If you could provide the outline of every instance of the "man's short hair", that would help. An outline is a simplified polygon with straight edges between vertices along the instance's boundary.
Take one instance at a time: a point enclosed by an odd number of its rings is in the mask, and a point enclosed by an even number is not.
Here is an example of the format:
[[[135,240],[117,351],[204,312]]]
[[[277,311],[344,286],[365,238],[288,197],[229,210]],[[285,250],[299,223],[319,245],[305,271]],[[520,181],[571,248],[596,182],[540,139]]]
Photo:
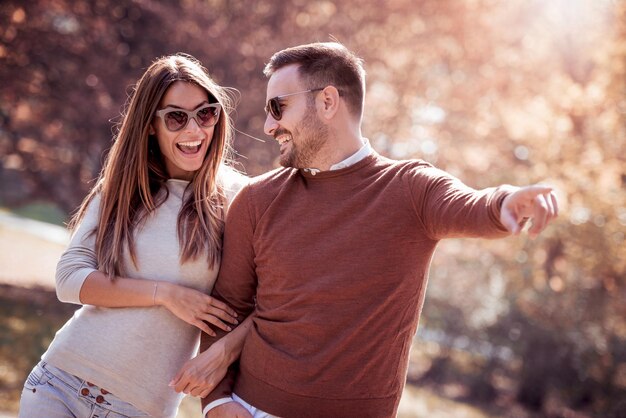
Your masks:
[[[336,87],[345,101],[351,113],[360,118],[363,111],[363,100],[365,92],[365,72],[362,59],[358,57],[343,45],[337,42],[327,42],[323,43],[314,43],[287,48],[274,54],[264,69],[264,73],[268,78],[278,70],[289,65],[295,64],[299,65],[299,73],[307,89],[323,88],[329,85]]]

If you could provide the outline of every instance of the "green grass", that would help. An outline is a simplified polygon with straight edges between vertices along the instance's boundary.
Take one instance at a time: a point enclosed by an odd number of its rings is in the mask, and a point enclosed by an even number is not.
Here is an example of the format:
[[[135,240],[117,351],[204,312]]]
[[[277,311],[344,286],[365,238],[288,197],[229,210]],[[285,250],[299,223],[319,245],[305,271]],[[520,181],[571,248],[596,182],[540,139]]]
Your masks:
[[[27,218],[49,223],[62,226],[64,225],[68,218],[68,214],[63,211],[53,203],[40,201],[41,202],[35,202],[10,210],[15,214]]]
[[[0,285],[0,404],[6,411],[17,411],[22,386],[28,374],[50,343],[56,331],[63,325],[76,309],[76,305],[63,304],[57,301],[54,291],[37,288],[30,289],[14,287],[7,285]]]

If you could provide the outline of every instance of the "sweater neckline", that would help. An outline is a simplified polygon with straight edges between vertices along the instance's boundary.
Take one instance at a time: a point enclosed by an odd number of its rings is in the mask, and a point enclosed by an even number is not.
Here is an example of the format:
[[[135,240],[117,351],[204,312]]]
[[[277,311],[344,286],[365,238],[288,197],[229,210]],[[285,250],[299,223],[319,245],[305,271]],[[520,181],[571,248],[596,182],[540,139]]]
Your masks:
[[[167,179],[164,186],[169,192],[171,194],[180,198],[183,198],[188,192],[188,186],[190,183],[189,181],[178,179]]]
[[[191,182],[189,181],[180,179],[170,178],[166,180],[166,183],[175,183],[184,184],[185,186],[189,184]]]
[[[332,178],[342,176],[351,173],[367,166],[371,164],[375,161],[377,157],[377,153],[373,150],[369,155],[365,157],[361,160],[356,163],[345,168],[334,170],[321,171],[314,174],[304,169],[298,169],[298,172],[304,177],[308,179],[315,180],[320,180]]]

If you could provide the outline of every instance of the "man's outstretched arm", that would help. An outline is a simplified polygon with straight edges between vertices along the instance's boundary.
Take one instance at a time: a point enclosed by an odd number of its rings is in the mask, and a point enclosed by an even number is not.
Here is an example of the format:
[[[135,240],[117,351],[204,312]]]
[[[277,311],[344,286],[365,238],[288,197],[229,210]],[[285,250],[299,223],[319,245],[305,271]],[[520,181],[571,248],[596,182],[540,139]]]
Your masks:
[[[519,234],[527,221],[531,219],[532,227],[529,232],[533,238],[542,231],[558,214],[557,200],[551,187],[543,185],[535,185],[520,187],[505,185],[477,190],[466,185],[457,178],[428,164],[421,164],[414,167],[408,174],[411,195],[418,219],[421,223],[427,236],[435,240],[464,237],[498,238],[511,234]]]

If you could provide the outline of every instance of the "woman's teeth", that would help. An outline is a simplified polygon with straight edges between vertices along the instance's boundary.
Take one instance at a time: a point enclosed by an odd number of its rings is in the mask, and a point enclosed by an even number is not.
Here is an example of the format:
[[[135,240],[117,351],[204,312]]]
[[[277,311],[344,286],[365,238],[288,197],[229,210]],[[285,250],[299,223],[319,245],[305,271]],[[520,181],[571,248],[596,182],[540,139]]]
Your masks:
[[[198,140],[199,141],[194,141],[177,143],[176,145],[179,150],[186,154],[192,154],[198,152],[202,143],[202,141]]]

